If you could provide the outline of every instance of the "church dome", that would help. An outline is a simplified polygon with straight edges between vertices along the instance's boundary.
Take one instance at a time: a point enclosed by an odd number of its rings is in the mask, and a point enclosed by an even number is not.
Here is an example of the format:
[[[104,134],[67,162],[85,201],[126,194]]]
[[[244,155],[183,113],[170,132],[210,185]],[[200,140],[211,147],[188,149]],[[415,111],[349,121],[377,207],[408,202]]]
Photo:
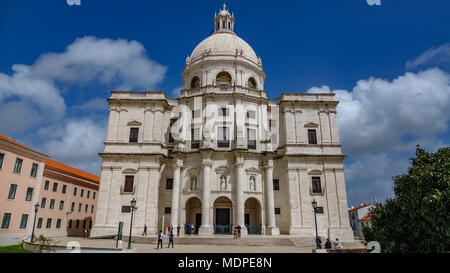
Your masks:
[[[200,43],[194,50],[190,58],[192,63],[193,63],[205,56],[240,56],[252,62],[256,65],[258,64],[258,58],[256,54],[250,45],[234,33],[229,31],[222,32],[216,32],[212,35]]]

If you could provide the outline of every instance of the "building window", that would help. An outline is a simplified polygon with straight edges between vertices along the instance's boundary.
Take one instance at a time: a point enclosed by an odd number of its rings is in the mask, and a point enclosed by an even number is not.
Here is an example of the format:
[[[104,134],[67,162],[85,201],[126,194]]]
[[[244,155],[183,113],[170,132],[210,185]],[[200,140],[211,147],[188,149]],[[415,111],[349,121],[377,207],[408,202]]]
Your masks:
[[[91,214],[95,213],[94,212],[94,205],[92,205],[91,208]]]
[[[247,132],[248,145],[248,149],[252,150],[256,150],[257,147],[255,146],[257,145],[256,140],[256,130],[252,129],[248,129]]]
[[[4,213],[3,216],[2,224],[1,228],[4,229],[8,229],[9,227],[10,222],[11,218],[11,213]]]
[[[41,229],[42,228],[43,218],[38,218],[37,229]]]
[[[199,149],[200,147],[200,129],[198,128],[194,129],[191,129],[191,141],[192,141],[191,145],[191,149]]]
[[[1,153],[0,154],[0,168],[1,170],[3,166],[3,162],[4,160],[5,154]]]
[[[280,190],[280,186],[279,179],[274,179],[273,182],[273,189],[274,191],[278,191]]]
[[[49,209],[54,209],[55,201],[55,199],[51,199],[50,202]]]
[[[79,202],[78,211],[79,212],[81,212],[82,206],[81,202],[80,204]]]
[[[80,228],[79,227],[80,220],[77,219],[76,222],[76,229]]]
[[[88,213],[88,204],[86,204],[85,207],[85,213]]]
[[[68,228],[71,229],[72,227],[73,221],[71,218],[68,223]]]
[[[84,195],[84,189],[81,189],[80,193],[80,197],[83,197]]]
[[[165,214],[171,214],[171,207],[166,207],[165,210]]]
[[[73,193],[74,196],[78,195],[77,194],[77,187],[75,187]]]
[[[257,84],[255,79],[252,77],[250,79],[249,77],[248,84],[248,88],[252,89],[256,89],[257,88]]]
[[[46,191],[50,190],[49,189],[49,183],[51,183],[47,180],[46,182],[45,180],[44,189]]]
[[[8,197],[8,199],[13,200],[14,200],[16,195],[17,189],[18,186],[16,184],[12,184],[11,183],[9,192]]]
[[[59,206],[59,210],[63,210],[64,208],[64,201],[61,200]]]
[[[247,111],[247,119],[255,119],[256,117],[256,112],[254,111]]]
[[[57,192],[58,184],[59,183],[54,182],[53,185],[52,191],[55,192]]]
[[[71,212],[73,212],[75,207],[75,202],[72,202],[71,207]]]
[[[46,205],[46,198],[42,198],[41,203],[41,207],[40,205],[41,209],[44,209]]]
[[[25,201],[31,201],[33,194],[33,188],[29,187],[27,189]]]
[[[137,143],[138,141],[139,128],[131,128],[130,131],[130,137],[129,142],[132,143]]]
[[[93,198],[95,201],[96,197],[96,192],[93,192]]]
[[[200,86],[200,79],[198,77],[194,77],[191,82],[191,89],[199,88]]]
[[[89,229],[92,229],[92,220],[90,220],[89,223]]]
[[[91,198],[90,197],[90,191],[88,189],[87,194],[87,199]]]
[[[56,229],[60,229],[61,225],[61,219],[57,219],[56,225]]]
[[[122,208],[121,212],[124,213],[131,213],[131,206],[122,206]]]
[[[220,108],[219,111],[219,116],[225,117],[229,116],[229,109],[227,108]]]
[[[21,173],[22,163],[23,165],[23,161],[22,159],[18,159],[17,157],[14,168],[14,173],[19,174]]]
[[[123,190],[124,193],[133,193],[134,191],[134,176],[126,176],[125,179],[125,184]]]
[[[62,189],[62,193],[65,194],[66,193],[67,185],[63,185]]]
[[[229,132],[229,128],[227,127],[220,127],[218,128],[219,130],[218,147],[219,148],[228,148],[230,147]]]
[[[312,177],[312,192],[315,193],[322,193],[321,182],[321,178],[319,177]]]
[[[166,190],[173,190],[173,180],[172,178],[168,178],[167,180],[166,178]]]
[[[311,129],[313,130],[308,130],[308,136],[309,144],[317,144],[317,137],[316,130],[315,130]]]
[[[37,176],[38,164],[34,163],[33,162],[30,175],[31,177],[35,177]]]
[[[275,208],[275,213],[276,215],[280,215],[281,213],[281,209],[279,208]]]
[[[86,227],[86,220],[83,220],[83,223],[82,228],[85,229]]]
[[[48,218],[46,224],[46,228],[49,229],[51,228],[52,220],[52,218]]]
[[[20,229],[25,229],[27,227],[28,215],[29,214],[22,214],[22,216],[20,224]]]

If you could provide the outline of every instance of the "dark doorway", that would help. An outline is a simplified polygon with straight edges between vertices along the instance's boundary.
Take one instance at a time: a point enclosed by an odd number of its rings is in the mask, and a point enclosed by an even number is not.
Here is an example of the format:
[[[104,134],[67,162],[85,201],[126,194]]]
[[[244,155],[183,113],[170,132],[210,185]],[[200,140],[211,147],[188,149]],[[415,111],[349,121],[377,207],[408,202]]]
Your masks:
[[[199,228],[201,227],[202,221],[202,214],[196,214],[195,223],[195,231],[198,235]]]
[[[245,225],[250,225],[250,214],[245,214]]]
[[[230,225],[230,209],[216,209],[216,225]]]

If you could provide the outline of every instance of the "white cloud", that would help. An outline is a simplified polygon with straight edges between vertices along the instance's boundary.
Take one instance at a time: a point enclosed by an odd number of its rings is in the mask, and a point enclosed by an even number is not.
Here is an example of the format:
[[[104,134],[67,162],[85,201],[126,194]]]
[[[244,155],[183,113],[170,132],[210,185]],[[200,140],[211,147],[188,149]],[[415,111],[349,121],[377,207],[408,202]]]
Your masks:
[[[406,64],[406,68],[409,70],[417,68],[423,66],[436,66],[445,68],[450,69],[450,43],[446,43],[436,48],[432,48],[428,50],[416,58],[415,60],[409,61]]]
[[[94,98],[80,105],[74,106],[75,109],[78,109],[88,111],[107,110],[108,110],[108,104],[106,99],[104,98]]]
[[[170,95],[173,98],[179,98],[181,95],[181,91],[183,90],[183,86],[179,87],[178,87],[174,89],[173,89]]]
[[[14,134],[19,133],[25,131],[42,122],[42,118],[39,114],[33,107],[30,103],[22,101],[13,101],[0,106],[0,126],[2,134]]]

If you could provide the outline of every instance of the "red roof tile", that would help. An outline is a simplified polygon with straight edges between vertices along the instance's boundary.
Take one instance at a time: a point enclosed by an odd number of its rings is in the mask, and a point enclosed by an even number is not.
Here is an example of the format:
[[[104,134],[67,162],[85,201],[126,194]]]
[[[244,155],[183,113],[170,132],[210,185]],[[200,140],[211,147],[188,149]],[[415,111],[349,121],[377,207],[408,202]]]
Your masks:
[[[348,212],[353,212],[366,207],[371,206],[373,205],[371,204],[366,204],[361,206],[348,210],[350,211]]]
[[[41,153],[26,146],[9,138],[5,136],[0,134],[0,139],[10,143],[13,144],[14,144],[21,147],[33,152],[37,153],[46,157],[50,157],[48,155]]]
[[[97,183],[100,183],[100,177],[96,176],[86,172],[80,170],[69,166],[50,159],[47,159],[45,164],[52,167],[68,172],[75,175],[80,176],[87,179],[91,180]]]

